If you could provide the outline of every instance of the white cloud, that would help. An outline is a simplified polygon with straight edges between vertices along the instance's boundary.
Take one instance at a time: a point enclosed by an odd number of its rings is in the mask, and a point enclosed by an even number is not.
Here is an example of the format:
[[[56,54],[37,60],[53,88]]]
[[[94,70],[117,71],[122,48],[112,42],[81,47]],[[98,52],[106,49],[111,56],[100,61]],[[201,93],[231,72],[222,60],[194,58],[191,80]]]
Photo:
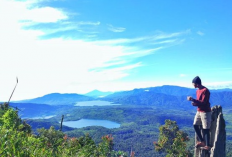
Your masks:
[[[152,43],[153,44],[166,44],[175,43],[179,40],[177,39],[172,39],[168,40],[165,40]]]
[[[120,27],[116,27],[112,25],[108,24],[108,29],[113,32],[123,32],[127,29],[126,28]]]
[[[139,37],[141,38],[137,38],[127,39],[128,38],[115,39],[109,40],[111,39],[107,40],[103,40],[95,41],[96,44],[105,45],[103,44],[118,45],[131,43],[143,41],[148,39],[145,37]]]
[[[165,39],[177,37],[182,36],[182,35],[191,33],[191,29],[190,31],[189,29],[184,31],[179,32],[169,33],[161,32],[157,32],[157,35],[154,35],[152,38],[152,40],[156,40]]]
[[[98,45],[95,43],[78,40],[67,40],[59,38],[58,39],[40,40],[36,38],[24,38],[27,31],[24,30],[22,34],[20,33],[17,38],[18,42],[12,41],[4,41],[4,46],[2,46],[0,67],[6,67],[0,72],[5,75],[5,80],[1,80],[1,89],[7,89],[11,90],[14,83],[14,81],[9,81],[18,76],[19,78],[19,85],[17,91],[20,95],[15,94],[13,99],[32,98],[48,93],[55,92],[79,92],[87,90],[82,85],[95,87],[92,84],[101,84],[100,82],[110,81],[119,79],[128,76],[130,70],[141,66],[141,63],[128,65],[127,60],[123,61],[123,57],[136,55],[136,52],[129,52],[124,46]],[[11,91],[5,92],[1,91],[1,95],[6,97],[0,100],[5,100]],[[105,69],[103,68],[113,65],[117,65],[120,67]],[[137,55],[141,53],[142,55],[142,51],[137,53]],[[98,68],[102,68],[99,72]]]
[[[154,37],[145,37],[130,39],[121,39],[93,42],[89,42],[82,40],[75,40],[59,38],[40,40],[38,37],[52,32],[49,30],[24,30],[23,26],[28,25],[32,25],[36,23],[59,23],[60,21],[69,19],[68,14],[59,9],[48,7],[36,8],[36,1],[31,2],[27,1],[22,1],[2,0],[0,7],[0,23],[1,21],[0,38],[1,47],[0,56],[1,60],[0,65],[0,73],[5,77],[1,77],[0,86],[0,100],[7,101],[15,84],[15,77],[19,76],[19,83],[12,100],[16,100],[37,97],[45,94],[54,92],[69,93],[82,93],[93,89],[108,90],[126,90],[137,87],[146,87],[157,84],[154,82],[147,83],[131,82],[127,85],[116,81],[129,75],[131,70],[143,66],[141,62],[131,63],[134,58],[138,58],[142,56],[148,55],[164,47],[161,46],[156,48],[150,48],[143,50],[137,47],[130,47],[125,45],[133,42],[159,40],[178,36],[183,33],[166,34]],[[81,25],[100,25],[100,22],[80,22]],[[73,29],[74,27],[67,24],[64,29]],[[125,31],[125,28],[116,28],[115,31]],[[57,27],[53,32],[60,31]]]
[[[96,26],[100,25],[100,22],[99,21],[97,22],[83,21],[79,22],[78,21],[78,25],[92,25]]]
[[[61,20],[67,19],[68,17],[61,9],[49,7],[35,7],[37,1],[20,1],[6,0],[2,0],[0,9],[1,15],[9,15],[1,18],[6,18],[4,19],[15,21],[15,20],[19,22],[19,21],[26,24],[26,23],[31,22],[42,23],[57,22]]]
[[[111,82],[107,82],[108,81],[104,82],[99,82],[91,83],[91,85],[87,86],[84,84],[79,84],[79,87],[82,88],[84,86],[88,88],[85,88],[86,91],[82,93],[86,93],[92,90],[94,90],[91,88],[88,87],[95,87],[94,89],[98,89],[102,91],[113,91],[111,92],[119,91],[123,91],[132,90],[136,88],[144,88],[151,87],[160,86],[164,84],[163,82],[151,81],[139,81],[121,82],[117,81]]]
[[[201,36],[204,36],[206,34],[200,31],[198,31],[197,34]]]
[[[178,76],[182,77],[186,77],[188,75],[184,74],[181,74]]]
[[[117,45],[134,43],[138,42],[136,43],[146,42],[148,45],[149,43],[154,45],[157,44],[172,44],[181,43],[185,41],[184,39],[179,39],[174,37],[179,37],[189,32],[187,29],[187,31],[179,32],[168,34],[164,34],[164,33],[156,35],[147,36],[143,37],[131,38],[132,39],[126,38],[115,39],[109,40],[105,40],[101,41],[101,40],[95,42],[95,43],[104,45],[105,44]],[[175,39],[172,39],[173,38]]]
[[[61,20],[64,20],[68,18],[62,10],[49,7],[43,7],[41,8],[33,8],[29,10],[27,10],[20,15],[23,17],[19,17],[23,20],[28,20],[32,22],[44,23],[57,22]]]
[[[205,83],[206,86],[211,89],[219,89],[228,88],[232,88],[232,81],[225,81],[223,82],[213,82]]]

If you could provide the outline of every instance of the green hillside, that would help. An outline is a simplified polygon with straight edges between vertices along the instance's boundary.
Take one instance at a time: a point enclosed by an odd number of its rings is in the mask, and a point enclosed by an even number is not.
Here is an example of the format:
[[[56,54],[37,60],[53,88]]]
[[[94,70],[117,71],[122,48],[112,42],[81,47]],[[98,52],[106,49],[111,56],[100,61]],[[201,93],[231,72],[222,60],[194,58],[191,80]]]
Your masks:
[[[90,157],[94,156],[99,157],[104,157],[108,156],[117,157],[126,153],[119,151],[113,151],[113,137],[110,135],[103,135],[100,144],[96,144],[88,134],[83,136],[75,137],[71,137],[60,131],[55,130],[54,127],[50,127],[50,129],[43,129],[45,128],[38,129],[38,134],[32,134],[31,130],[31,126],[26,123],[26,122],[21,120],[18,116],[18,111],[12,109],[8,107],[8,104],[0,104],[0,151],[0,156],[9,157],[17,156],[18,157],[72,157]]]
[[[26,112],[29,115],[33,116],[36,109],[38,114],[37,117],[43,113],[51,114],[56,116],[49,119],[26,119],[27,123],[31,125],[34,132],[38,133],[36,129],[43,127],[49,129],[51,125],[57,130],[59,129],[60,125],[61,116],[64,115],[64,121],[73,121],[83,119],[108,120],[122,124],[119,128],[110,129],[99,126],[90,126],[77,129],[63,126],[64,133],[71,137],[79,137],[84,136],[88,133],[92,140],[98,145],[101,141],[101,137],[110,134],[114,137],[114,150],[119,151],[123,151],[128,153],[133,149],[137,156],[146,157],[165,156],[155,151],[153,142],[158,140],[159,134],[159,127],[164,124],[165,120],[168,119],[176,121],[182,130],[188,133],[190,140],[187,145],[189,150],[193,152],[194,134],[194,130],[192,126],[193,120],[196,110],[186,99],[186,95],[195,92],[195,89],[191,89],[173,86],[163,86],[163,87],[140,89],[129,91],[115,93],[101,99],[98,98],[97,100],[103,100],[122,104],[120,105],[98,106],[90,106],[56,105],[34,104],[22,103],[18,105],[16,103],[11,105],[25,109],[18,112],[20,113]],[[232,94],[231,90],[223,89],[225,90],[212,90],[210,102],[211,102],[211,106],[218,105],[222,105],[224,116],[226,121],[227,141],[227,154],[231,155],[232,145],[232,123],[231,119],[232,115],[231,98]],[[55,95],[58,96],[63,96],[71,98],[69,99],[63,99],[66,103],[64,104],[71,104],[77,101],[71,97],[75,95]],[[41,103],[48,101],[55,102],[63,98],[50,97],[51,100],[41,97]],[[74,102],[69,102],[68,100],[72,100]],[[92,98],[89,100],[96,100]],[[31,108],[34,109],[32,112]]]

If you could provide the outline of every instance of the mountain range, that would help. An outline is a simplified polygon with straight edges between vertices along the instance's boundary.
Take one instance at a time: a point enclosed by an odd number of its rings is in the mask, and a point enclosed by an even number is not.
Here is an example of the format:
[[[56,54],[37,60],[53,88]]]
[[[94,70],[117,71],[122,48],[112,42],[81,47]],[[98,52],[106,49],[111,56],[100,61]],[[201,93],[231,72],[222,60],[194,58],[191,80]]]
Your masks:
[[[144,155],[147,152],[154,153],[152,142],[158,140],[158,136],[159,130],[158,126],[163,125],[166,119],[170,119],[177,122],[181,129],[188,131],[189,136],[192,140],[194,136],[192,125],[192,121],[196,110],[186,98],[188,96],[196,97],[196,89],[176,86],[162,86],[158,87],[153,87],[136,89],[128,91],[124,91],[112,93],[106,93],[97,90],[84,95],[69,93],[64,94],[56,93],[48,94],[40,97],[28,100],[23,100],[19,102],[11,102],[9,105],[19,109],[19,115],[24,119],[32,126],[33,132],[38,128],[43,127],[47,129],[51,126],[55,126],[56,130],[58,130],[60,126],[61,115],[65,115],[65,121],[74,121],[82,119],[96,119],[113,121],[121,124],[121,128],[109,129],[103,127],[91,126],[78,129],[71,128],[64,126],[63,131],[70,137],[79,137],[85,133],[90,133],[91,137],[98,139],[107,134],[111,134],[114,136],[115,148],[119,150],[130,150],[131,143],[134,143],[133,148]],[[210,103],[211,101],[211,106],[220,105],[222,106],[226,120],[227,130],[227,139],[231,139],[231,117],[232,109],[231,105],[232,101],[232,89],[221,89],[219,90],[210,90],[211,94]],[[108,101],[122,105],[102,106],[74,106],[76,103],[81,101],[90,101],[95,102]],[[54,116],[53,118],[47,119],[42,117]],[[103,95],[103,93],[106,95],[103,97],[98,97]],[[149,157],[153,155],[145,155]]]
[[[62,94],[58,93],[53,93],[45,95],[44,96],[28,100],[23,100],[12,103],[11,102],[11,106],[16,107],[23,110],[24,114],[28,115],[33,116],[37,113],[44,116],[53,114],[56,110],[61,108],[61,105],[63,110],[67,106],[69,108],[74,106],[77,102],[98,100],[109,101],[118,104],[125,105],[148,106],[160,108],[165,109],[192,110],[192,106],[190,102],[186,100],[187,96],[191,96],[195,97],[196,93],[196,89],[176,86],[164,85],[166,86],[153,87],[136,89],[127,91],[116,92],[112,94],[108,91],[108,96],[106,92],[96,91],[98,90],[83,95],[71,93]],[[222,89],[218,90],[210,90],[211,94],[210,101],[212,106],[216,105],[220,105],[224,108],[228,108],[231,109],[232,99],[232,89]],[[103,95],[101,94],[105,94],[105,96],[100,98],[99,95]]]
[[[76,103],[76,102],[83,101],[89,101],[94,100],[94,98],[83,95],[72,93],[67,93],[63,94],[57,93],[53,93],[45,95],[44,96],[32,99],[26,100],[16,101],[19,103],[29,103],[40,104],[57,105],[72,105]]]
[[[110,101],[124,105],[137,105],[154,106],[164,108],[174,109],[177,108],[185,109],[190,109],[192,108],[191,103],[187,100],[187,96],[197,97],[196,96],[196,89],[187,88],[185,87],[173,86],[165,85],[165,86],[136,89],[130,91],[118,92],[107,96],[102,99],[109,101]],[[226,108],[230,108],[232,103],[232,90],[230,89],[221,89],[219,90],[210,90],[211,94],[210,98],[211,106],[217,105],[221,105],[221,106]]]

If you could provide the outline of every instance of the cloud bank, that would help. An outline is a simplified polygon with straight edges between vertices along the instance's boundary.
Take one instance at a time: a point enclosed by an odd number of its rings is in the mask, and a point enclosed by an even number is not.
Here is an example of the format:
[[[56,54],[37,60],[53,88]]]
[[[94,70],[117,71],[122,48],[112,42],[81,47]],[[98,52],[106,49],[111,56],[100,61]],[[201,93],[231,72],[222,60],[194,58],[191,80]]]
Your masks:
[[[1,50],[0,55],[1,59],[0,66],[0,71],[3,76],[0,83],[1,91],[1,100],[6,100],[11,92],[12,88],[15,83],[15,76],[19,77],[19,84],[17,91],[13,99],[17,100],[37,97],[45,94],[54,92],[67,93],[84,93],[94,89],[110,90],[125,90],[134,87],[147,86],[148,83],[132,83],[132,85],[126,86],[118,81],[130,75],[130,71],[143,66],[142,62],[138,60],[141,57],[153,54],[153,53],[169,46],[183,42],[182,36],[187,34],[189,31],[176,32],[172,33],[166,33],[160,32],[156,34],[149,36],[133,38],[127,38],[103,40],[88,40],[80,38],[74,38],[52,37],[45,39],[40,37],[66,30],[72,30],[77,29],[81,30],[80,27],[88,26],[96,27],[100,25],[100,21],[95,22],[87,21],[69,21],[69,13],[65,12],[62,8],[57,8],[49,6],[38,7],[39,1],[24,1],[2,0],[0,8],[0,17],[1,25],[0,34]],[[109,30],[115,32],[124,32],[127,28],[117,27],[109,25]],[[49,27],[41,27],[46,24],[57,25],[56,29],[49,29]]]

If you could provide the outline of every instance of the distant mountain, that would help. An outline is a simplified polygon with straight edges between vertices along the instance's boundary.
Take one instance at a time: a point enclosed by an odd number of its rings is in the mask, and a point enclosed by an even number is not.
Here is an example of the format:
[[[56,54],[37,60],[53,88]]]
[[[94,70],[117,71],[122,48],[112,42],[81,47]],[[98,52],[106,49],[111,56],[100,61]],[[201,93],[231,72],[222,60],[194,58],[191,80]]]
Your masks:
[[[196,89],[183,87],[177,86],[166,85],[162,86],[155,87],[141,88],[128,91],[116,92],[112,94],[107,96],[107,98],[120,96],[124,96],[133,94],[137,94],[147,92],[147,93],[149,92],[163,94],[175,96],[191,95],[195,95],[196,91]]]
[[[194,95],[196,94],[196,90],[198,89],[184,87],[168,85],[162,85],[164,86],[153,87],[137,89],[134,90],[141,91],[148,91],[156,93],[161,93],[169,95],[177,96]],[[226,88],[224,89],[209,89],[211,93],[220,92],[232,92],[232,89]]]
[[[196,89],[187,88],[183,87],[175,86],[163,86],[159,87],[152,87],[148,88],[136,89],[129,91],[119,92],[109,95],[102,99],[124,105],[137,105],[154,106],[162,108],[171,109],[179,109],[177,108],[188,110],[188,109],[192,109],[191,103],[186,100],[187,96],[191,96],[196,97]],[[225,90],[210,90],[211,92],[211,96],[210,101],[213,107],[215,105],[220,105],[224,107],[231,107],[232,101],[232,91],[224,89]]]
[[[225,89],[208,89],[212,92],[210,93],[215,92],[232,92],[232,89],[228,88],[223,88]]]
[[[178,96],[188,95],[192,95],[196,93],[196,89],[192,88],[181,87],[179,86],[163,85],[165,86],[152,87],[143,89],[143,90],[152,92],[157,93],[161,93],[169,95]]]
[[[98,90],[94,90],[90,92],[89,92],[83,95],[96,98],[100,97],[104,97],[108,95],[113,94],[113,92],[103,92]]]
[[[58,109],[62,107],[63,106],[53,106],[45,104],[41,104],[25,103],[10,103],[10,106],[15,108],[19,110],[19,114],[21,118],[32,118],[40,116],[38,117],[44,117],[54,115]]]
[[[212,105],[220,105],[225,108],[229,108],[232,109],[232,91],[227,91],[217,92],[213,91],[212,93],[211,91],[210,101]]]
[[[161,93],[157,93],[148,91],[135,91],[131,93],[125,91],[125,95],[124,96],[122,92],[120,92],[120,95],[111,95],[104,98],[102,99],[116,103],[118,103],[124,105],[130,105],[149,106],[153,107],[152,106],[164,109],[164,108],[168,110],[169,109],[184,109],[184,110],[192,108],[191,104],[187,101],[186,96],[177,96],[169,95]]]
[[[171,109],[176,109],[180,108],[185,110],[192,109],[191,103],[185,99],[187,96],[191,96],[196,97],[196,89],[176,86],[164,85],[166,86],[155,87],[136,89],[129,91],[117,92],[106,96],[99,99],[125,105],[130,105],[151,106],[155,106],[160,108]],[[42,96],[34,99],[18,101],[18,102],[25,106],[22,108],[27,108],[33,110],[33,107],[38,108],[46,108],[50,110],[55,110],[50,106],[45,106],[44,104],[56,106],[63,105],[72,105],[78,102],[83,101],[90,101],[94,100],[98,95],[107,94],[107,92],[102,92],[97,90],[93,90],[95,91],[90,92],[85,95],[73,94],[66,94],[54,93]],[[232,108],[232,89],[221,89],[219,90],[210,90],[211,94],[210,101],[212,105],[220,105],[224,107]],[[35,106],[34,104],[41,104]],[[18,104],[19,108],[20,104]],[[32,112],[36,112],[36,110]]]
[[[174,96],[183,96],[187,95],[191,96],[195,95],[196,91],[196,89],[194,89],[183,87],[175,86],[165,85],[163,86],[153,87],[145,88],[141,88],[128,91],[116,92],[110,95],[106,96],[106,98],[121,97],[133,95],[138,95],[144,93],[148,93],[146,94],[153,93],[162,94]]]
[[[76,94],[65,94],[55,93],[51,93],[53,94],[48,94],[41,97],[35,98],[34,99],[18,101],[20,103],[31,103],[40,104],[57,105],[71,105],[77,103],[75,102],[85,101],[89,101],[94,99],[92,98],[87,96]]]

